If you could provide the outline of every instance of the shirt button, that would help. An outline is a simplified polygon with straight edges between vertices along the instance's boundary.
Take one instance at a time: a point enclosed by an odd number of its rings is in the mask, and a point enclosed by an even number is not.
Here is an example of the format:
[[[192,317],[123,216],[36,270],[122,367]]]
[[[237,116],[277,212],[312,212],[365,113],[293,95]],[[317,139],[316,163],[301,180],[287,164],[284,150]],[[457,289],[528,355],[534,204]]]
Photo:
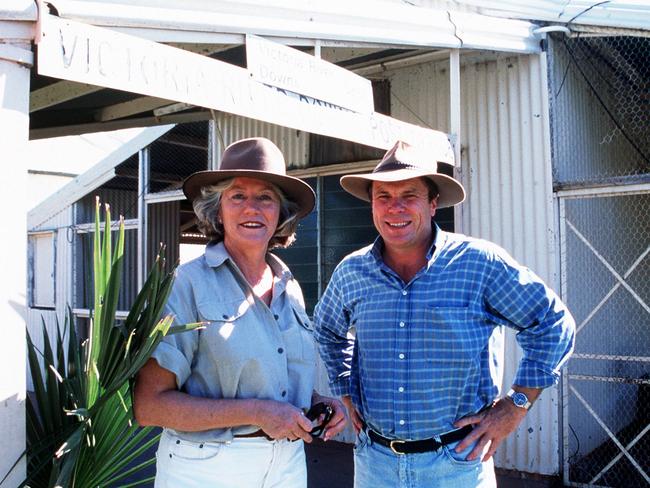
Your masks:
[[[277,352],[280,354],[284,353],[283,352],[283,348],[281,347],[277,349]]]
[[[402,353],[399,354],[399,359],[404,359],[405,357],[406,356]]]
[[[405,322],[401,321],[399,324],[399,326],[403,328],[404,326],[405,328]]]
[[[403,420],[399,420],[399,424],[402,425],[406,424],[405,423],[405,421]]]
[[[408,291],[407,293],[407,290],[403,290],[402,293],[402,295],[405,295],[403,296],[407,295]]]
[[[279,315],[278,314],[274,314],[274,319],[277,320],[279,319]]]
[[[398,390],[400,392],[404,392],[404,387],[399,387]]]
[[[286,390],[284,390],[281,392],[281,396],[284,397],[285,397],[287,393]]]

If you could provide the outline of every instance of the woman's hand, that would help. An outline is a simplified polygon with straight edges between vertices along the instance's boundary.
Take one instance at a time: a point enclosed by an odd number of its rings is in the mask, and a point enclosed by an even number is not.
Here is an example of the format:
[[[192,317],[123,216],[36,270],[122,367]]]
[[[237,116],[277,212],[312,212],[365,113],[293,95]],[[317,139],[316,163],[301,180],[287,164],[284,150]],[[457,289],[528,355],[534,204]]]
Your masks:
[[[343,403],[344,403],[348,413],[350,416],[353,428],[357,436],[363,428],[363,422],[359,413],[353,404],[350,396],[343,396],[342,399]]]
[[[279,439],[286,438],[290,440],[295,440],[299,438],[308,443],[312,441],[312,437],[309,433],[312,428],[312,424],[305,416],[302,410],[288,403],[271,400],[258,400],[255,425],[259,425],[262,430],[270,437],[274,439]]]
[[[331,407],[333,411],[332,417],[326,426],[322,436],[324,441],[328,441],[344,429],[347,421],[346,410],[342,402],[335,398],[320,395],[315,391],[312,396],[312,405],[321,402]],[[322,417],[319,421],[323,421]]]

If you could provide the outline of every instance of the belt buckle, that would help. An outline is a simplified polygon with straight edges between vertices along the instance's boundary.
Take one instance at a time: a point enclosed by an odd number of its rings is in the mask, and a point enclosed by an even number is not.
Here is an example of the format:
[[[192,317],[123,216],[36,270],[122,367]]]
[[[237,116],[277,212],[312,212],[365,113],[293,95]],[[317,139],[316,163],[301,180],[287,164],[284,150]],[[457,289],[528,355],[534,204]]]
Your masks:
[[[392,452],[399,455],[404,455],[405,453],[397,451],[395,447],[395,445],[405,444],[407,442],[406,441],[398,439],[394,439],[396,440],[391,440],[389,446]]]

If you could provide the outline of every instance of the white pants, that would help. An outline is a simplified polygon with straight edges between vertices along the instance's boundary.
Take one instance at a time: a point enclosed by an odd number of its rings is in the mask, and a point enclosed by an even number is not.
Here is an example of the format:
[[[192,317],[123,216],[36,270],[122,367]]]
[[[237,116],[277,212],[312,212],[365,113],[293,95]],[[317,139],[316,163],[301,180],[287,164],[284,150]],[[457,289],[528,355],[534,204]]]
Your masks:
[[[205,443],[190,442],[180,439],[170,432],[163,430],[157,454],[155,488],[304,488],[308,485],[303,441],[290,442],[286,440],[269,441],[264,438],[235,438],[232,442],[220,443],[213,442]]]

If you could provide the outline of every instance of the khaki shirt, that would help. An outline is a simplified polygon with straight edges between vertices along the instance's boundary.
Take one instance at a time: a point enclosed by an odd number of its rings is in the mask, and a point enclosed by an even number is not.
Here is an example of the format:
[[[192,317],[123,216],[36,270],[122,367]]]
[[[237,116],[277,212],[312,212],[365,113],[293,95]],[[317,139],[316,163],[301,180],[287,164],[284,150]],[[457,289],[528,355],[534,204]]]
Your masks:
[[[207,321],[206,328],[167,336],[159,345],[153,355],[159,365],[175,374],[178,389],[196,397],[223,399],[269,399],[289,403],[300,408],[309,407],[314,384],[316,365],[316,350],[313,340],[311,322],[305,311],[301,289],[285,264],[275,256],[268,254],[267,260],[275,275],[272,300],[270,307],[254,295],[251,288],[225,249],[223,242],[215,245],[208,244],[204,255],[179,267],[171,294],[165,308],[165,314],[174,314],[176,324]],[[184,439],[194,441],[229,441],[233,435],[250,433],[258,430],[259,426],[239,426],[199,432],[172,432]]]

